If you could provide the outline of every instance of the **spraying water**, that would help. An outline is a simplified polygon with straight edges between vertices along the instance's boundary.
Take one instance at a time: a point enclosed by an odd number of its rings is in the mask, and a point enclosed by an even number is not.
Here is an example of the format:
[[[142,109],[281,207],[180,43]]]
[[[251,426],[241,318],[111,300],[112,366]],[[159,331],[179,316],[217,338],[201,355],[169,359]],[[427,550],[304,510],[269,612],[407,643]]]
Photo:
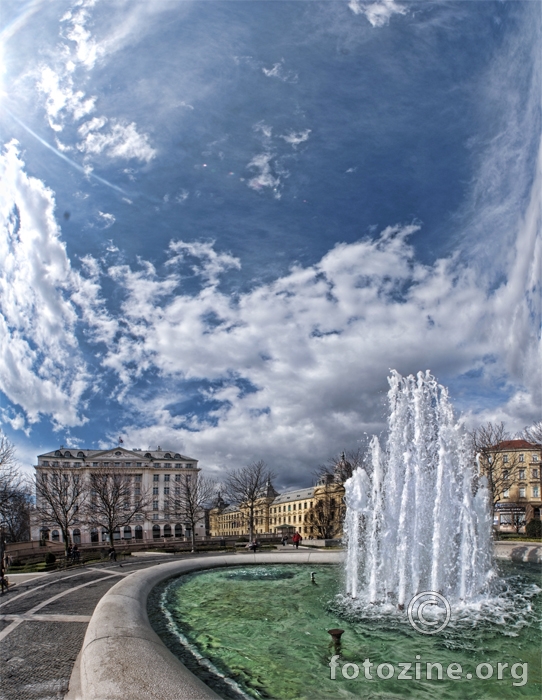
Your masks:
[[[359,468],[345,484],[347,509],[345,531],[348,544],[346,571],[347,594],[369,604],[393,604],[401,609],[420,591],[434,591],[443,594],[451,603],[473,600],[486,590],[491,574],[491,516],[489,492],[468,447],[466,434],[461,425],[455,421],[447,392],[429,372],[403,377],[394,370],[389,378],[389,435],[385,452],[374,436],[370,445],[371,475]]]

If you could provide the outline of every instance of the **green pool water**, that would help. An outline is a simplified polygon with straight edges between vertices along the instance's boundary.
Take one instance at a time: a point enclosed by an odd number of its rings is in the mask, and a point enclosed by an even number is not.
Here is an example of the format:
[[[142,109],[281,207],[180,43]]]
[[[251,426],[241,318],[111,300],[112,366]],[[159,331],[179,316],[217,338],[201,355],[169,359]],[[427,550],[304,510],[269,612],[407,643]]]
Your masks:
[[[303,700],[366,698],[393,700],[397,698],[487,700],[506,698],[540,698],[542,694],[540,667],[542,602],[537,587],[540,583],[539,571],[535,567],[504,564],[500,568],[501,576],[513,582],[510,600],[518,599],[518,609],[508,606],[492,621],[475,614],[456,625],[452,624],[437,636],[416,633],[402,615],[369,619],[350,613],[337,596],[343,589],[341,569],[331,566],[274,565],[209,570],[177,578],[156,589],[149,600],[149,612],[152,624],[168,646],[194,671],[224,698],[246,697]],[[334,651],[327,629],[338,628],[345,629],[334,680],[329,664]],[[351,679],[342,677],[343,664],[358,664],[359,676]],[[432,679],[427,678],[427,662],[442,664],[443,680],[437,679],[438,667],[434,667]],[[525,666],[515,668],[516,679],[510,675],[513,664],[527,664],[527,680],[524,684]],[[493,667],[493,677],[486,679],[476,678],[476,667],[486,663],[478,671],[485,677]],[[347,666],[344,670],[349,677],[355,675],[355,666]],[[457,679],[448,678],[446,672],[451,664],[460,664],[450,671]],[[502,679],[497,678],[499,663],[509,665],[501,668]],[[379,665],[382,676],[394,675],[387,679],[376,677]],[[310,571],[315,571],[316,584],[311,584]],[[361,666],[367,658],[373,666]]]

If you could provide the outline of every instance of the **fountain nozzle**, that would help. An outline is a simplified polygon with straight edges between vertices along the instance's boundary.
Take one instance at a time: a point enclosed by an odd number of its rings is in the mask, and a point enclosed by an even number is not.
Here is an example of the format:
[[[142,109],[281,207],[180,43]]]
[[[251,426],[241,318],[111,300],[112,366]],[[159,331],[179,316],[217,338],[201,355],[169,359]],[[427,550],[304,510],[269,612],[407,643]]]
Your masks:
[[[315,572],[311,572],[310,574],[311,578],[311,583],[315,584],[316,583],[315,578]]]
[[[344,630],[340,629],[330,629],[332,630],[328,630],[328,632],[331,636],[333,642],[336,647],[339,647],[341,643],[341,637],[344,632]]]

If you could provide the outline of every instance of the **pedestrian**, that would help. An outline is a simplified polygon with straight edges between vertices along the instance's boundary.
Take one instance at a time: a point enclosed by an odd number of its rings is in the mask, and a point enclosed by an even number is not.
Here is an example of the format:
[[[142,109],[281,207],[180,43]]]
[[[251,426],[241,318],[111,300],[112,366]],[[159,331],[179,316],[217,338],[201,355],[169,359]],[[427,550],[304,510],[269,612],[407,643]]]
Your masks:
[[[66,558],[69,563],[72,559],[72,552],[73,554],[72,546],[73,545],[69,544],[66,551]]]
[[[110,547],[109,552],[109,560],[113,562],[115,562],[117,561],[116,552],[114,548],[112,547]]]
[[[282,538],[282,545],[283,547],[286,546],[287,540],[288,542],[288,538],[285,534]]]
[[[301,544],[302,538],[299,532],[296,531],[293,536],[292,539],[293,542],[296,548],[297,549],[298,549],[300,542]]]
[[[72,558],[75,563],[79,562],[80,557],[80,553],[78,549],[78,545],[76,544],[75,544],[72,549]]]

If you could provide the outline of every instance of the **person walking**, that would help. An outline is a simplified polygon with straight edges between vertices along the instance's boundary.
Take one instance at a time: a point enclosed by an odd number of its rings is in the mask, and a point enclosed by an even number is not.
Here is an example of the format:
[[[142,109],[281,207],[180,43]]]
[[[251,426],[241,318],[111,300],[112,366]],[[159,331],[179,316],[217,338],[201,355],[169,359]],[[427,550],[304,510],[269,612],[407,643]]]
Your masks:
[[[285,534],[282,538],[282,545],[283,547],[286,546],[287,540],[288,542],[288,538]]]
[[[302,538],[299,532],[296,531],[293,536],[292,539],[293,542],[296,548],[297,550],[299,546],[299,545],[302,540]]]

